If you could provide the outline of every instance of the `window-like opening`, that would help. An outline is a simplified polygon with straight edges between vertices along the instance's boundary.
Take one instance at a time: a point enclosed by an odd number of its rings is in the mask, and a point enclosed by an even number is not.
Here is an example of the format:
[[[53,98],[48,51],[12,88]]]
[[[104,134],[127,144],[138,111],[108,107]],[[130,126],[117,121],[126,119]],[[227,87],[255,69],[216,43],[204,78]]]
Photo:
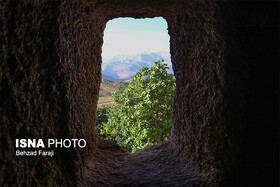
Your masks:
[[[106,26],[103,37],[104,41],[102,49],[102,82],[100,88],[97,112],[97,120],[96,124],[100,135],[105,139],[113,141],[133,152],[146,146],[160,142],[168,139],[171,131],[171,123],[173,104],[173,100],[175,89],[175,80],[173,73],[169,49],[169,37],[167,29],[167,22],[161,17],[155,18],[138,19],[130,18],[119,18],[109,21]]]

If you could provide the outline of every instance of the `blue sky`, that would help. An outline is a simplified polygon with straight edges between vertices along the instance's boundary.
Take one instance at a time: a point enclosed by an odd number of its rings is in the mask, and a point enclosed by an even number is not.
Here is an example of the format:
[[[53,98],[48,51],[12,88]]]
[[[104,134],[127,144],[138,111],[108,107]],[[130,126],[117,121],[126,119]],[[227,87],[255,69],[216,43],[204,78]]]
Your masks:
[[[104,42],[102,48],[102,59],[110,58],[120,54],[125,55],[133,55],[144,52],[169,52],[169,37],[167,27],[167,22],[161,17],[154,18],[137,19],[131,18],[118,18],[108,21],[104,33],[103,40]]]

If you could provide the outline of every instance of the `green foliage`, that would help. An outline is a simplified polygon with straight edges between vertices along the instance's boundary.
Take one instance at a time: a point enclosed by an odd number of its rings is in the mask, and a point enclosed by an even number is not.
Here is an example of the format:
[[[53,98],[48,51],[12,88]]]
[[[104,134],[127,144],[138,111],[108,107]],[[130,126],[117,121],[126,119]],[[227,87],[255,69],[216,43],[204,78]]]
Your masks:
[[[115,103],[110,112],[107,123],[103,123],[100,133],[108,139],[114,141],[127,148],[129,151],[134,152],[138,149],[145,147],[147,145],[156,143],[160,141],[168,139],[170,135],[173,103],[173,100],[175,88],[175,80],[173,75],[167,73],[168,66],[161,61],[154,62],[154,66],[150,68],[144,67],[138,72],[133,77],[129,84],[125,89],[121,86],[112,94],[112,98],[115,102]]]
[[[111,107],[110,105],[103,105],[97,108],[97,111],[96,116],[97,114],[96,126],[99,133],[100,133],[100,129],[102,128],[102,122],[105,123],[109,122],[108,121],[108,119]]]

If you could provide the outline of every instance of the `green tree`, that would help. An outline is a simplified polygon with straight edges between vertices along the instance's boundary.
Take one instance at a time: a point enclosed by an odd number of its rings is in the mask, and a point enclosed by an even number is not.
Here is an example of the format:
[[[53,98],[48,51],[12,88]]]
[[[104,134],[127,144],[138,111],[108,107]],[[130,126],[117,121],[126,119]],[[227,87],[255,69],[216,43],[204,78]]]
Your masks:
[[[110,105],[103,105],[97,108],[96,117],[96,126],[99,133],[100,133],[100,129],[102,128],[102,122],[107,123],[111,107]]]
[[[138,149],[145,147],[147,145],[156,143],[169,138],[170,134],[173,103],[174,92],[176,87],[174,76],[167,72],[168,66],[161,60],[154,63],[153,67],[150,68],[144,67],[134,75],[128,86],[124,89],[120,88],[112,94],[112,98],[115,102],[108,119],[108,123],[103,123],[100,133],[108,139],[114,141],[127,148],[129,151],[134,152]]]

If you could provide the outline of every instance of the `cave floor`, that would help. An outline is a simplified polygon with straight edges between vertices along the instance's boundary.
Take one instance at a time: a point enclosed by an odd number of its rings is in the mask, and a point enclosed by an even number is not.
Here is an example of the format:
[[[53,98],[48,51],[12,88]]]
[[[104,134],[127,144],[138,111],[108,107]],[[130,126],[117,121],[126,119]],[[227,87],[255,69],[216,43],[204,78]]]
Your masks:
[[[198,173],[193,169],[189,167],[182,161],[175,156],[174,152],[170,151],[170,146],[168,141],[151,146],[147,146],[146,148],[136,151],[136,153],[132,154],[128,152],[114,143],[102,140],[100,142],[99,149],[94,156],[94,159],[89,161],[84,169],[84,180],[80,182],[80,186],[187,186],[206,185],[207,183],[206,177]]]

